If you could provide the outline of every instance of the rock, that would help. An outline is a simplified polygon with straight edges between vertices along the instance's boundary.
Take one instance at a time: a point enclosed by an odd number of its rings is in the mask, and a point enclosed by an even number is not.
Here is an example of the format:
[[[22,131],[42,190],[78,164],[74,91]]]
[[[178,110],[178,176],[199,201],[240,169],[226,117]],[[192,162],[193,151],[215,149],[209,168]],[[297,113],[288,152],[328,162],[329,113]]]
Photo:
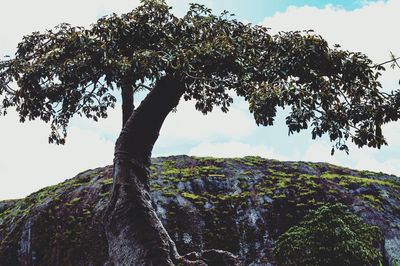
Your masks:
[[[353,170],[323,163],[291,162],[282,162],[255,157],[228,159],[173,156],[153,159],[150,184],[153,200],[160,219],[175,242],[180,254],[186,254],[187,258],[201,259],[212,265],[275,265],[272,253],[275,241],[286,230],[297,223],[309,212],[328,202],[341,202],[365,221],[380,227],[385,237],[383,248],[388,263],[393,265],[396,260],[400,260],[400,182],[398,177],[384,174]],[[86,171],[58,185],[45,188],[23,199],[0,202],[0,265],[103,265],[107,258],[107,243],[102,223],[102,218],[112,185],[111,166]],[[233,253],[236,257],[225,251]]]
[[[399,262],[400,246],[400,238],[398,234],[396,237],[390,238],[386,238],[385,241],[384,246],[385,250],[385,254],[390,266],[396,266],[399,264],[397,263],[396,265],[395,261]]]

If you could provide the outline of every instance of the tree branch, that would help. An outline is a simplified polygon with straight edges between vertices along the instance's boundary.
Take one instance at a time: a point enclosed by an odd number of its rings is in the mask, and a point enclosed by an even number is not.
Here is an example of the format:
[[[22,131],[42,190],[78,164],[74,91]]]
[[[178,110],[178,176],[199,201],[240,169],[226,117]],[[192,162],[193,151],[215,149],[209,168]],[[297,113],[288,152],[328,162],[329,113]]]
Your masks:
[[[400,57],[396,57],[398,58],[392,58],[391,60],[385,61],[385,62],[374,65],[373,68],[375,68],[379,66],[383,66],[384,65],[392,62],[396,62],[396,63],[398,66],[397,61],[398,59],[399,61]]]
[[[136,92],[141,87],[148,90],[149,91],[150,91],[154,88],[152,88],[141,83],[142,84],[140,84],[136,86],[135,85],[135,90],[134,91]]]

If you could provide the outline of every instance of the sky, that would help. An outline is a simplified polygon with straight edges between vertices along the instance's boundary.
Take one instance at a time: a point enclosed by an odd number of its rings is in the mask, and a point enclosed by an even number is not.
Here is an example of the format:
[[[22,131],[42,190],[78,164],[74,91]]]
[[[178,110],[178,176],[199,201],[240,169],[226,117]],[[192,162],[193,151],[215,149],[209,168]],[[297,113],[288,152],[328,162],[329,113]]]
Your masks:
[[[162,156],[184,154],[199,156],[236,157],[255,155],[273,159],[296,161],[328,162],[347,167],[400,175],[400,122],[387,125],[384,130],[389,145],[378,150],[366,148],[360,149],[350,144],[350,155],[338,152],[334,156],[330,155],[331,143],[325,138],[313,140],[309,131],[289,136],[284,120],[285,112],[279,112],[274,127],[258,127],[248,110],[247,103],[237,98],[229,113],[225,114],[217,110],[206,116],[196,111],[192,102],[181,101],[176,112],[169,115],[161,131],[160,136],[154,148],[153,156]],[[203,3],[218,13],[224,10],[228,10],[235,14],[238,19],[247,23],[259,24],[270,28],[271,35],[280,31],[313,29],[317,33],[323,36],[331,45],[340,44],[343,49],[362,52],[378,63],[390,59],[390,51],[400,56],[400,36],[398,32],[398,16],[400,9],[400,0],[377,1],[347,0],[328,1],[306,0],[170,0],[166,2],[173,7],[173,12],[179,16],[183,15],[191,2]],[[56,184],[85,170],[112,164],[114,143],[119,133],[121,121],[120,108],[110,111],[109,118],[96,123],[82,118],[73,119],[69,127],[66,146],[58,146],[48,143],[49,126],[40,121],[19,123],[17,115],[11,111],[6,117],[0,117],[0,200],[23,197],[45,186]],[[114,12],[118,14],[128,12],[139,4],[139,0],[86,0],[82,1],[74,0],[67,1],[55,0],[9,0],[0,2],[0,57],[14,54],[16,46],[23,36],[32,32],[49,29],[62,22],[66,22],[75,25],[88,26],[100,17]],[[385,92],[399,88],[400,70],[388,70],[382,78]]]

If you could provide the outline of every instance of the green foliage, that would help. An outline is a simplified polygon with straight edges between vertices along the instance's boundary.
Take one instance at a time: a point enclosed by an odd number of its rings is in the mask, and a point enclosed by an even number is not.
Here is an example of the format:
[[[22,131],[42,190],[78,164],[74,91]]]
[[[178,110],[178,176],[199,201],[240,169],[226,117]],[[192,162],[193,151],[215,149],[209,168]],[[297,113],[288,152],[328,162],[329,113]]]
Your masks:
[[[278,265],[295,265],[312,266],[321,265],[325,266],[350,265],[355,266],[360,265],[374,265],[383,257],[376,246],[382,238],[380,231],[378,227],[369,225],[363,222],[355,215],[349,212],[344,205],[338,204],[334,205],[326,205],[321,207],[312,213],[306,216],[298,226],[294,226],[278,238],[274,251]]]
[[[385,94],[380,92],[379,74],[370,60],[364,54],[345,51],[336,46],[331,49],[324,39],[310,31],[281,33],[271,36],[265,27],[242,23],[236,20],[227,12],[215,15],[203,5],[193,4],[183,18],[175,17],[163,0],[143,0],[140,6],[128,13],[120,16],[114,14],[100,19],[89,28],[75,27],[65,23],[43,33],[36,32],[24,37],[19,44],[14,58],[0,62],[0,94],[2,102],[0,112],[4,115],[9,107],[16,107],[21,121],[39,119],[51,123],[51,133],[48,141],[63,144],[69,119],[76,114],[96,120],[107,117],[108,108],[115,106],[116,99],[111,91],[124,87],[137,91],[144,88],[152,89],[163,76],[174,77],[185,89],[182,97],[186,100],[195,99],[195,108],[204,113],[210,112],[217,105],[225,112],[233,101],[227,90],[233,90],[247,101],[257,123],[263,125],[272,125],[278,108],[288,106],[291,111],[285,119],[290,133],[298,132],[311,126],[313,139],[326,133],[335,144],[335,148],[348,151],[345,140],[349,139],[359,146],[379,147],[386,143],[381,131],[382,124],[399,119],[400,93]],[[247,158],[248,164],[257,163],[258,158]],[[11,82],[17,82],[17,91],[10,87]]]

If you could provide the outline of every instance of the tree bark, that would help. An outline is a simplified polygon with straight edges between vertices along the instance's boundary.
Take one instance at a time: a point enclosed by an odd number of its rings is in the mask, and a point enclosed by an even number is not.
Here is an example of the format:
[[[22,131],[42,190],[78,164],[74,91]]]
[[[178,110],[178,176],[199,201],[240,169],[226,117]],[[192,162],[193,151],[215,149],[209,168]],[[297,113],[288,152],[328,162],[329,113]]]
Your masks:
[[[105,214],[105,229],[108,242],[109,258],[108,265],[132,265],[136,266],[147,265],[153,266],[186,265],[196,265],[200,266],[213,265],[239,265],[237,258],[228,252],[217,250],[209,250],[199,253],[192,253],[182,257],[177,252],[176,247],[160,221],[153,207],[149,191],[149,167],[151,163],[151,155],[154,143],[157,139],[162,125],[166,117],[177,105],[184,91],[184,87],[177,78],[166,76],[159,80],[136,110],[132,112],[125,124],[115,145],[113,183],[113,190],[109,205]]]
[[[133,112],[134,108],[133,89],[132,85],[130,83],[126,82],[122,85],[121,89],[122,103],[122,126],[123,128],[125,124]]]
[[[106,233],[109,246],[109,264],[114,265],[174,265],[173,260],[179,256],[173,243],[157,216],[152,204],[149,192],[148,179],[152,148],[159,135],[159,131],[167,115],[178,103],[183,91],[183,87],[178,80],[169,76],[161,78],[136,110],[132,112],[125,124],[115,145],[113,182],[113,191],[109,206],[105,215]]]

